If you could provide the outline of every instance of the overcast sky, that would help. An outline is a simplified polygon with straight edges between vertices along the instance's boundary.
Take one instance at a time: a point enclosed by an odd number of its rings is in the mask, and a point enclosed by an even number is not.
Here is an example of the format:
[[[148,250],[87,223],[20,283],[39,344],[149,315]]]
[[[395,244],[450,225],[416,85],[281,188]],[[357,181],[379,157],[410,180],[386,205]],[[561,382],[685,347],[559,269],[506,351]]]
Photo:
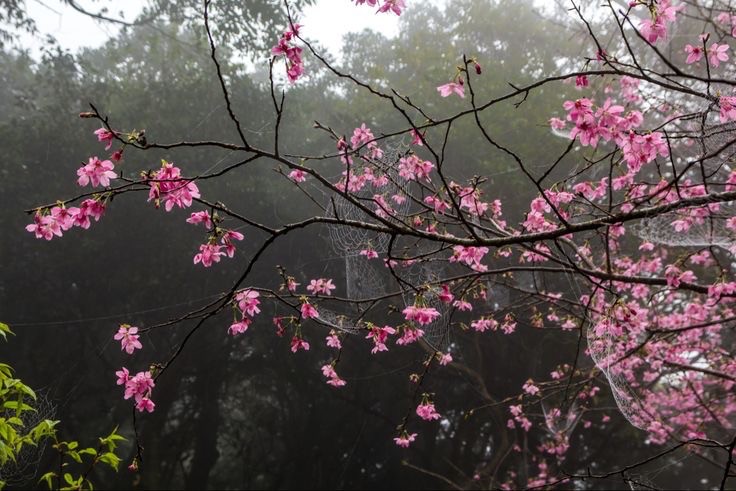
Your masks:
[[[299,18],[304,27],[303,34],[309,38],[320,41],[335,55],[339,55],[342,35],[367,28],[377,30],[390,38],[398,33],[398,17],[392,13],[374,14],[375,9],[365,5],[359,6],[354,5],[348,0],[317,0],[316,4],[307,8]],[[64,5],[58,0],[26,0],[28,11],[37,24],[41,33],[54,35],[62,47],[75,52],[82,47],[96,47],[101,45],[118,30],[113,24],[98,22]],[[145,4],[146,0],[109,1],[107,5],[125,5],[125,20],[132,20]],[[91,0],[78,0],[79,4],[91,11],[97,11],[106,2],[95,2]],[[31,47],[33,54],[37,53],[41,43],[23,35],[23,45]],[[118,16],[115,7],[111,7],[109,16]]]

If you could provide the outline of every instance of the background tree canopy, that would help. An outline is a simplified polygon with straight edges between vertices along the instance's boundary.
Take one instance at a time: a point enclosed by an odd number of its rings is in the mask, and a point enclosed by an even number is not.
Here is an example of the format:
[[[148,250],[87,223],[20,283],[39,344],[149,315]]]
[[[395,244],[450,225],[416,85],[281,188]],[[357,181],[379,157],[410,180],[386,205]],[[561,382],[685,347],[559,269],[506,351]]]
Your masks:
[[[141,200],[116,208],[90,230],[47,244],[24,232],[28,210],[54,196],[72,196],[78,191],[72,175],[82,157],[100,151],[91,134],[97,127],[77,117],[91,102],[121,127],[142,130],[154,141],[207,140],[236,141],[238,137],[226,113],[201,20],[201,1],[152,0],[148,8],[101,48],[72,53],[50,48],[39,61],[7,42],[0,56],[0,146],[3,150],[0,190],[5,206],[0,218],[0,303],[3,317],[18,337],[0,349],[26,383],[55,403],[63,432],[88,441],[121,421],[125,462],[134,459],[130,406],[122,403],[112,374],[127,360],[111,337],[120,322],[153,324],[199,306],[230,286],[240,273],[236,268],[222,267],[204,271],[191,267],[191,258],[202,238],[200,231],[183,225],[184,210],[168,215]],[[343,374],[349,385],[337,392],[325,384],[319,368],[328,355],[322,330],[304,334],[313,341],[310,356],[288,352],[288,339],[274,336],[270,318],[281,313],[268,305],[246,338],[229,338],[216,322],[197,332],[194,343],[158,382],[155,412],[139,418],[140,441],[145,450],[140,472],[101,474],[100,488],[432,488],[449,484],[413,467],[427,469],[472,488],[479,471],[530,473],[533,462],[517,468],[503,462],[505,454],[535,446],[533,434],[520,440],[509,437],[506,406],[492,404],[515,396],[528,377],[546,377],[548,367],[566,363],[578,351],[578,334],[541,331],[522,319],[515,334],[502,337],[479,336],[469,330],[453,329],[451,343],[460,367],[434,377],[430,391],[446,394],[442,424],[422,426],[423,437],[405,452],[391,441],[411,396],[409,375],[421,371],[421,347],[377,357],[351,344],[341,356],[351,361]],[[561,9],[536,10],[532,3],[507,0],[459,0],[446,7],[410,7],[402,17],[399,36],[390,39],[368,30],[346,37],[338,67],[360,79],[394,89],[437,118],[452,112],[452,100],[437,98],[436,86],[449,81],[449,71],[464,54],[475,56],[485,72],[477,94],[485,100],[507,92],[510,83],[520,86],[576,66],[582,40]],[[248,57],[263,58],[287,22],[280,2],[227,0],[212,3],[219,58],[246,133],[255,145],[272,141],[274,123],[266,68]],[[312,127],[315,119],[341,135],[364,123],[388,133],[403,126],[395,111],[348,83],[318,73],[287,89],[289,99],[281,133],[286,147],[310,156],[333,152],[334,142]],[[524,105],[502,104],[481,116],[498,140],[532,163],[562,152],[570,142],[549,132],[548,117],[561,112],[563,100],[576,97],[574,86],[554,86],[531,93]],[[566,466],[570,472],[605,469],[649,456],[653,447],[619,413],[609,391],[601,384],[602,411],[583,415],[590,426],[585,440],[573,431]],[[307,197],[286,191],[290,183],[269,163],[254,171],[230,173],[227,179],[201,182],[201,191],[232,205],[245,206],[262,223],[275,225],[309,216],[315,206]],[[490,178],[488,190],[515,189],[514,198],[503,203],[509,220],[521,219],[537,190],[529,187],[507,153],[476,144],[481,136],[472,120],[460,121],[446,149],[453,159],[452,178],[461,181],[478,174]],[[303,282],[330,274],[340,290],[346,287],[345,259],[333,253],[328,232],[303,231],[278,242],[253,273],[253,283],[272,281],[276,261]],[[156,169],[161,159],[185,164],[192,174],[222,168],[237,160],[230,150],[192,147],[132,155],[125,169]],[[665,487],[712,485],[719,473],[706,462],[675,452],[639,472]],[[165,355],[180,344],[192,321],[184,321],[165,337],[145,337],[147,356]],[[23,29],[33,28],[21,2],[0,1],[0,23]],[[536,308],[517,292],[498,293],[498,311],[534,315]],[[566,177],[578,155],[574,150],[556,172]],[[118,19],[114,7],[102,4],[91,14]],[[236,256],[242,260],[255,251],[246,239]],[[341,169],[334,163],[323,163],[324,171],[337,177]],[[562,278],[553,288],[575,291]],[[219,325],[230,325],[229,312],[223,313]],[[311,1],[293,2],[295,12]],[[606,480],[587,484],[606,488]]]

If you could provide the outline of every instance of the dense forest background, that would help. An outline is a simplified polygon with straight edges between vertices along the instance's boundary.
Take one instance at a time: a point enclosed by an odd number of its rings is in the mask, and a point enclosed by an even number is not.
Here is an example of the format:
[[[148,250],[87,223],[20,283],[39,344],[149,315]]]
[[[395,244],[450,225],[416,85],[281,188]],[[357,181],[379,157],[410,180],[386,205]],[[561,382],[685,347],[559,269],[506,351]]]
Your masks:
[[[55,198],[76,195],[75,170],[86,157],[100,152],[92,123],[77,117],[93,103],[121,128],[144,129],[151,141],[237,140],[226,111],[195,4],[182,19],[162,8],[157,17],[127,28],[101,48],[72,53],[51,47],[37,60],[21,47],[7,42],[0,56],[0,194],[4,200],[0,219],[0,314],[18,335],[0,348],[1,357],[53,406],[64,436],[89,441],[118,425],[129,440],[122,456],[132,460],[132,409],[122,398],[113,373],[129,360],[112,339],[119,323],[147,326],[200,306],[230,285],[253,250],[246,238],[235,259],[207,270],[192,266],[192,257],[202,239],[201,231],[184,223],[185,211],[158,211],[139,194],[115,199],[100,222],[50,242],[36,240],[23,229],[31,218],[23,211]],[[391,441],[412,397],[409,375],[420,370],[423,351],[419,346],[371,356],[366,342],[346,343],[341,373],[349,384],[339,391],[325,384],[319,368],[328,356],[323,340],[328,330],[316,325],[304,330],[313,350],[292,354],[269,320],[274,308],[268,307],[244,337],[227,337],[228,312],[196,333],[196,340],[156,384],[156,412],[137,417],[145,456],[139,471],[97,475],[100,488],[429,488],[447,486],[443,480],[403,464],[408,463],[473,487],[475,474],[489,468],[526,475],[539,463],[529,459],[526,468],[504,468],[502,459],[517,444],[522,452],[535,447],[542,436],[507,430],[505,406],[479,408],[487,396],[499,401],[517,395],[526,378],[545,378],[556,365],[570,360],[577,348],[578,334],[536,329],[521,319],[516,334],[483,336],[460,329],[462,315],[449,330],[453,355],[466,369],[447,370],[430,381],[432,391],[442,395],[443,421],[421,427],[422,437],[407,451]],[[392,87],[435,114],[451,110],[450,103],[435,92],[464,53],[476,57],[484,69],[479,98],[502,94],[510,82],[521,84],[562,70],[581,54],[581,37],[569,27],[564,9],[537,11],[531,2],[460,0],[443,10],[435,7],[410,8],[402,18],[399,37],[391,40],[368,30],[344,39],[342,69],[361,78]],[[288,89],[282,143],[292,153],[319,155],[333,151],[334,143],[312,127],[315,120],[343,135],[363,123],[386,132],[400,125],[390,107],[317,69],[317,60],[307,56],[311,76]],[[255,145],[271,140],[272,114],[264,47],[274,42],[286,20],[277,8],[240,13],[261,27],[249,33],[229,22],[226,8],[214,16],[235,108]],[[599,410],[581,415],[592,426],[584,443],[573,430],[566,466],[570,473],[609,469],[645,458],[658,450],[619,414],[602,377]],[[250,211],[266,224],[282,223],[309,214],[313,203],[289,188],[287,180],[266,162],[258,170],[200,183],[202,194]],[[551,133],[547,123],[575,87],[560,85],[540,90],[519,107],[504,104],[483,116],[495,135],[533,163],[569,144]],[[275,265],[282,265],[302,283],[316,277],[333,277],[339,291],[345,288],[345,261],[332,249],[327,229],[290,236],[275,245],[254,271],[252,282],[279,288]],[[505,203],[508,219],[519,218],[536,190],[526,188],[507,156],[476,144],[479,132],[470,123],[449,142],[453,178],[488,176],[491,190],[515,187],[517,201]],[[122,170],[129,175],[157,167],[161,158],[183,164],[192,174],[235,161],[228,150],[126,152]],[[702,486],[717,468],[675,452],[640,470],[642,481],[669,487]],[[147,360],[167,357],[188,330],[185,324],[143,338]],[[493,300],[500,311],[531,314],[531,307],[509,292],[497,292]],[[26,469],[17,485],[34,488],[33,469]],[[339,174],[338,162],[324,162],[325,170]],[[606,488],[606,480],[588,484]],[[50,465],[46,455],[38,468]]]

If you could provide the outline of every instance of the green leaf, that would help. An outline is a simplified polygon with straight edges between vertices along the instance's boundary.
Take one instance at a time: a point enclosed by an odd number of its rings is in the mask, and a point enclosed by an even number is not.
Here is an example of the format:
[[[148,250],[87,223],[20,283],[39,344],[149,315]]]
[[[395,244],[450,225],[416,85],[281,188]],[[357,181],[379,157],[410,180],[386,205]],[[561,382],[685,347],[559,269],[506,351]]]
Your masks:
[[[63,477],[66,483],[72,486],[75,484],[75,481],[70,473],[65,473]]]
[[[14,335],[14,334],[11,330],[8,325],[1,322],[0,323],[0,337],[1,335],[4,340],[7,340],[7,334]]]
[[[107,464],[116,471],[118,470],[118,466],[121,461],[119,457],[112,452],[106,452],[100,456],[99,460],[102,462]]]
[[[36,411],[32,407],[27,404],[23,403],[20,401],[6,401],[3,405],[4,408],[17,410],[15,412],[30,411]]]
[[[82,459],[78,452],[71,450],[73,451],[69,451],[68,454],[72,459],[78,463],[82,464]]]
[[[97,450],[93,448],[89,447],[78,451],[79,454],[82,455],[88,455],[97,456]]]
[[[48,472],[42,476],[41,477],[38,482],[42,482],[42,481],[46,482],[47,485],[50,491],[53,487],[52,479],[56,477],[57,476],[55,472]]]
[[[19,382],[18,387],[18,389],[36,401],[37,397],[35,393],[31,388],[24,384]]]

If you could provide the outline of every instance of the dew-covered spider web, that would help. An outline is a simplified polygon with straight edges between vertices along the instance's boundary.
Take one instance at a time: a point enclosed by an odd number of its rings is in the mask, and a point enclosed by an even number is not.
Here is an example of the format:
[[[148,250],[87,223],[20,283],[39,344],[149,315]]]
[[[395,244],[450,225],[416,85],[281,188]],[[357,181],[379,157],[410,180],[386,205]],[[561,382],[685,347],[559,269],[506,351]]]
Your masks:
[[[651,417],[643,408],[642,402],[622,373],[619,363],[621,359],[625,354],[624,344],[607,334],[601,335],[596,335],[593,325],[589,323],[587,331],[588,351],[591,357],[602,374],[607,380],[618,409],[630,424],[641,429],[646,429]]]
[[[46,446],[45,440],[38,445],[25,445],[15,455],[15,460],[10,460],[0,467],[0,481],[4,481],[6,485],[20,487],[30,482],[35,477]],[[53,420],[56,414],[56,409],[46,393],[37,393],[37,397],[33,404],[35,411],[24,411],[19,416],[23,423],[23,431],[29,431],[44,420]]]
[[[443,351],[450,344],[449,333],[449,317],[450,310],[449,306],[438,298],[438,289],[436,285],[441,276],[441,263],[433,262],[419,262],[403,268],[395,268],[396,274],[403,280],[412,285],[426,285],[431,283],[435,284],[434,288],[428,288],[422,295],[424,306],[436,309],[441,315],[431,323],[422,327],[424,333],[423,340],[436,351]],[[402,295],[405,307],[415,304],[415,293],[407,288]]]
[[[423,261],[407,266],[400,264],[394,267],[394,273],[400,280],[393,277],[383,260],[370,260],[360,253],[364,250],[371,250],[381,255],[389,252],[390,236],[369,230],[337,224],[329,225],[330,242],[336,256],[345,262],[345,290],[348,298],[358,300],[374,299],[393,292],[404,291],[402,298],[405,306],[414,305],[414,297],[404,282],[413,285],[422,285],[437,279],[440,272],[438,268]],[[411,199],[408,198],[410,183],[399,175],[398,166],[399,160],[409,152],[409,146],[401,142],[386,145],[380,159],[370,159],[365,166],[370,167],[375,175],[386,175],[389,183],[377,189],[369,183],[359,191],[349,194],[370,210],[378,209],[373,196],[379,193],[392,207],[385,218],[396,223],[406,219],[411,207]],[[435,308],[442,316],[424,328],[425,333],[424,340],[437,350],[448,345],[448,309],[431,290],[423,295],[426,306]],[[340,194],[333,194],[327,205],[327,216],[348,220],[379,224],[377,220]],[[357,310],[354,314],[326,312],[324,316],[320,310],[323,323],[345,332],[357,332],[358,328],[354,319],[359,314]],[[407,198],[398,204],[392,197],[401,196]],[[360,171],[360,165],[352,165],[352,171]]]
[[[370,166],[374,172],[386,175],[389,180],[388,184],[377,189],[368,182],[360,191],[350,193],[351,197],[365,205],[367,209],[376,210],[376,205],[373,200],[374,194],[381,194],[389,201],[391,196],[397,195],[406,196],[409,188],[409,183],[399,175],[397,164],[400,159],[408,150],[408,146],[400,143],[387,147],[380,159],[370,159]],[[382,234],[369,230],[335,224],[329,226],[331,245],[338,256],[342,257],[355,256],[359,255],[361,250],[372,249],[379,253],[387,252],[390,237],[386,234]],[[378,224],[380,223],[340,194],[331,195],[327,208],[327,216],[345,220],[350,220]],[[391,216],[400,218],[404,217],[409,209],[410,199],[400,204],[391,203],[394,212]],[[352,165],[354,173],[358,167]]]
[[[718,211],[713,212],[707,217],[694,220],[690,217],[688,211],[682,211],[678,210],[653,217],[641,220],[633,229],[637,236],[644,240],[654,243],[672,246],[699,247],[717,246],[725,249],[729,249],[736,244],[736,232],[726,227],[727,219],[736,216],[736,205],[732,202],[720,203]],[[678,226],[681,222],[687,222],[686,227]]]

